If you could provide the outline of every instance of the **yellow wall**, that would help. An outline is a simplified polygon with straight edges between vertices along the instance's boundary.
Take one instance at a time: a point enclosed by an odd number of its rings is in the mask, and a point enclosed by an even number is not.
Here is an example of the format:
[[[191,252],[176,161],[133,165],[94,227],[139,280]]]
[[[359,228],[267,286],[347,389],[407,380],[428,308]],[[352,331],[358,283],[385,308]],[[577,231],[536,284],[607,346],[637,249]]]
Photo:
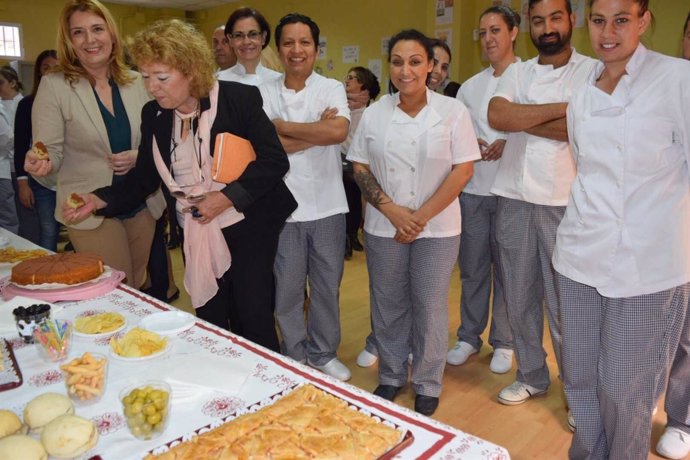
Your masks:
[[[432,36],[439,29],[452,29],[452,48],[451,79],[462,82],[485,66],[482,61],[478,43],[473,40],[473,30],[478,26],[478,16],[494,0],[454,0],[453,24],[447,25],[435,25],[436,0],[354,0],[340,2],[319,0],[249,0],[244,3],[261,11],[273,27],[286,12],[297,11],[312,17],[320,26],[322,33],[328,40],[328,59],[316,62],[325,75],[340,80],[353,64],[342,64],[342,47],[348,45],[360,45],[360,60],[357,65],[367,65],[369,59],[381,59],[385,83],[388,72],[385,54],[381,54],[381,39],[405,28],[417,28]],[[63,4],[63,0],[30,0],[31,8],[27,8],[27,2],[19,0],[0,0],[0,21],[22,23],[26,61],[33,61],[41,50],[55,47],[56,23],[59,12]],[[155,19],[175,17],[192,19],[208,38],[217,25],[224,24],[231,12],[243,2],[239,2],[192,13],[171,9],[156,9],[106,3],[116,19],[122,36],[130,35]],[[683,23],[689,8],[687,0],[652,0],[652,10],[656,18],[656,26],[646,37],[645,42],[649,47],[665,54],[676,55],[680,54],[680,42]],[[592,54],[586,27],[573,31],[573,44],[581,53]],[[516,51],[523,59],[535,56],[536,52],[527,33],[519,33]],[[520,9],[521,0],[512,0],[513,8]],[[328,60],[332,60],[333,68],[328,68]]]
[[[645,35],[644,42],[646,46],[659,52],[674,56],[680,56],[683,22],[688,13],[690,6],[686,0],[652,0],[650,8],[654,14],[656,21],[655,27]],[[453,74],[464,81],[482,68],[486,66],[487,62],[482,62],[479,43],[472,40],[472,29],[478,27],[478,17],[485,9],[493,4],[492,0],[456,1],[455,4],[462,3],[463,16],[455,21],[462,30],[460,54],[462,62],[458,73]],[[582,28],[578,28],[573,31],[572,43],[579,52],[587,55],[594,56],[590,43],[586,25]],[[530,40],[529,33],[521,31],[517,40],[516,53],[524,59],[534,57],[537,53]],[[517,12],[520,8],[521,0],[512,0],[512,6]],[[588,7],[585,16],[590,12]]]
[[[31,0],[27,1],[15,0],[0,0],[0,22],[18,23],[22,25],[24,41],[24,61],[32,62],[40,52],[46,49],[55,48],[57,31],[57,21],[64,2],[63,0]],[[137,31],[147,23],[157,19],[177,17],[184,19],[185,11],[172,9],[152,9],[126,5],[104,3],[113,15],[123,37]],[[30,2],[30,8],[26,4]],[[5,64],[1,59],[0,63]]]
[[[383,82],[387,81],[388,70],[386,62],[388,57],[381,53],[381,39],[394,34],[404,28],[416,28],[424,31],[427,21],[425,3],[418,0],[359,0],[341,1],[305,0],[284,2],[273,0],[251,0],[212,8],[196,15],[197,23],[205,35],[210,36],[215,27],[225,23],[229,15],[240,5],[253,7],[263,14],[271,25],[272,35],[280,18],[290,12],[299,12],[312,18],[319,26],[322,36],[327,37],[327,60],[317,60],[316,64],[322,71],[323,75],[340,80],[345,76],[349,68],[356,65],[362,65],[366,67],[370,59],[382,59]],[[342,62],[342,47],[356,45],[360,47],[359,60],[358,64],[346,64]],[[273,36],[269,45],[276,49]],[[329,69],[328,62],[332,62],[333,69]]]

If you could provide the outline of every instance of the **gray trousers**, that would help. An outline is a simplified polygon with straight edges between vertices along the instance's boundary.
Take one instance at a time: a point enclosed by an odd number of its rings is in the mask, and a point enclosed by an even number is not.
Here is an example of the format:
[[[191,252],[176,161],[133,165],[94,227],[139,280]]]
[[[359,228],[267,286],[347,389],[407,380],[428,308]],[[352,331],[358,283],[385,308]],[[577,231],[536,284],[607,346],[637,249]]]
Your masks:
[[[549,372],[546,362],[546,352],[543,346],[543,307],[545,299],[548,321],[554,351],[559,370],[561,366],[561,339],[559,311],[559,302],[555,285],[555,272],[551,261],[556,239],[556,231],[565,211],[565,207],[537,205],[522,201],[498,197],[497,218],[497,239],[499,247],[500,263],[503,272],[504,290],[509,320],[514,339],[514,350],[518,366],[517,380],[539,389],[547,389],[550,383]]]
[[[513,338],[509,323],[503,288],[502,274],[499,262],[498,244],[496,240],[496,224],[497,196],[484,196],[462,193],[460,197],[462,220],[462,232],[458,261],[461,271],[460,275],[462,286],[460,305],[461,323],[457,332],[458,338],[477,349],[481,348],[483,342],[481,336],[487,325],[491,305],[492,317],[489,336],[489,342],[493,348],[513,349]],[[493,302],[489,299],[493,288]]]
[[[11,179],[0,179],[0,227],[1,227],[15,234],[19,234],[19,224],[15,202],[15,194]]]
[[[306,359],[312,364],[321,366],[335,358],[340,339],[339,290],[343,272],[345,244],[345,218],[344,213],[312,221],[286,223],[280,235],[274,266],[276,282],[276,302],[275,315],[283,340],[282,346],[284,354],[298,361]],[[309,280],[309,307],[305,317],[305,289]]]
[[[665,410],[667,414],[667,426],[679,429],[690,435],[690,309],[686,313],[685,322],[670,371],[665,401]]]
[[[407,383],[409,369],[408,356],[411,351],[414,357],[412,365],[412,383],[415,394],[436,397],[440,395],[447,348],[448,312],[448,293],[451,276],[459,246],[460,236],[441,238],[420,238],[409,244],[400,244],[389,238],[378,237],[366,233],[365,242],[370,283],[370,298],[373,327],[379,358],[379,382],[384,385],[403,386]]]
[[[656,401],[656,390],[665,377],[676,352],[685,321],[690,295],[690,283],[656,293],[626,298],[609,298],[601,296],[595,288],[576,282],[558,273],[558,288],[562,307],[563,375],[566,395],[577,426],[569,452],[570,459],[609,459],[642,460],[648,457],[652,424],[652,411]]]

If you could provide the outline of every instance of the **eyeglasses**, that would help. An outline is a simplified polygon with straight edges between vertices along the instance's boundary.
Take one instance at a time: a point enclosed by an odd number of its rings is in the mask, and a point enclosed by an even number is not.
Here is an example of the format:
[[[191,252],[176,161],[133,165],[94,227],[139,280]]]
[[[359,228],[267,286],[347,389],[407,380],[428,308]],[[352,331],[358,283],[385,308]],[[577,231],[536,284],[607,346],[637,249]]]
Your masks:
[[[247,37],[250,41],[257,42],[261,41],[263,37],[263,33],[260,31],[252,30],[247,33],[239,32],[235,32],[229,35],[230,39],[237,42],[243,42]]]
[[[348,81],[355,80],[359,81],[358,76],[349,74],[345,76],[345,81]]]

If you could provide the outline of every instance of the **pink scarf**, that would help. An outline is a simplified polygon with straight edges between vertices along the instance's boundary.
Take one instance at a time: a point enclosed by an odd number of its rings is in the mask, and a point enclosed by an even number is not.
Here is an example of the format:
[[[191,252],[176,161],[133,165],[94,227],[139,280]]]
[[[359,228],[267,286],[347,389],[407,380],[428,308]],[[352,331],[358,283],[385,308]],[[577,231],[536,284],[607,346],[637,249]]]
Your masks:
[[[184,250],[186,261],[184,285],[191,298],[193,308],[203,307],[218,291],[217,281],[231,266],[231,255],[221,229],[242,220],[244,216],[233,207],[225,211],[208,223],[202,224],[187,214],[184,220]],[[201,137],[202,174],[204,182],[184,191],[189,194],[199,194],[224,188],[225,184],[216,183],[211,180],[210,128],[215,117],[217,107],[218,83],[211,91],[211,109],[203,112],[199,120],[199,130]],[[161,156],[155,137],[153,137],[153,155],[155,164],[161,178],[171,191],[180,190],[172,177]],[[176,198],[183,207],[193,206],[184,198]]]

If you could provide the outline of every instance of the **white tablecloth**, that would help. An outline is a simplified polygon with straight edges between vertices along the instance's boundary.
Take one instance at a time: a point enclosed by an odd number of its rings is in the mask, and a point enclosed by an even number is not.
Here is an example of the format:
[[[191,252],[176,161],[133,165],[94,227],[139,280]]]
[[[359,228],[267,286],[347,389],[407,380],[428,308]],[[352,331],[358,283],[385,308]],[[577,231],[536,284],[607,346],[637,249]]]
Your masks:
[[[504,460],[510,457],[505,449],[374,396],[370,393],[337,380],[202,321],[198,320],[193,327],[170,338],[170,350],[165,355],[143,362],[126,362],[110,359],[106,393],[98,403],[88,406],[77,406],[76,414],[94,421],[100,433],[100,439],[96,447],[82,457],[87,458],[98,455],[105,460],[139,459],[151,451],[181,438],[188,439],[195,430],[210,425],[214,426],[237,411],[264,400],[286,389],[302,383],[309,382],[412,433],[414,441],[395,458],[474,459]],[[165,379],[160,370],[175,363],[176,358],[194,356],[201,360],[212,355],[227,362],[227,366],[250,370],[241,377],[246,379],[239,392],[232,394],[210,388],[184,386],[171,381],[173,395],[170,424],[162,435],[154,440],[142,441],[135,439],[127,430],[118,395],[123,388],[150,379]],[[46,392],[67,393],[58,364],[47,362],[40,357],[35,345],[25,345],[16,334],[0,333],[11,342],[24,379],[22,387],[0,393],[0,407],[11,410],[21,416],[24,407],[33,397]],[[122,285],[109,294],[86,301],[63,303],[53,317],[74,317],[84,313],[100,311],[118,311],[127,318],[127,328],[134,326],[145,316],[174,308],[126,286]],[[88,351],[109,354],[109,338],[98,339],[75,337],[70,357]]]

